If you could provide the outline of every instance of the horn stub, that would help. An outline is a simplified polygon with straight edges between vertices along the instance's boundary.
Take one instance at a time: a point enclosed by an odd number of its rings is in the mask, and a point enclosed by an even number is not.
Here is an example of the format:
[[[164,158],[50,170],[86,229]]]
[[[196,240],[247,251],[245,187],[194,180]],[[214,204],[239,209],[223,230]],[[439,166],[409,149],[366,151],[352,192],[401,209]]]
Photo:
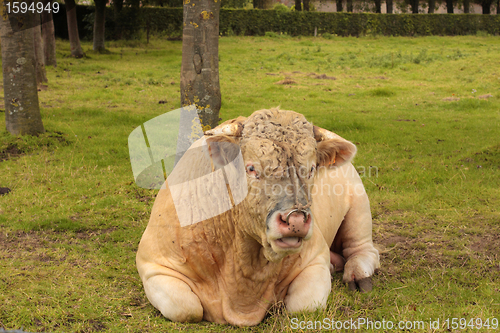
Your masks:
[[[208,136],[217,135],[223,135],[239,137],[241,134],[243,130],[243,125],[239,122],[232,122],[234,123],[224,124],[220,125],[212,129],[205,132],[203,133]]]

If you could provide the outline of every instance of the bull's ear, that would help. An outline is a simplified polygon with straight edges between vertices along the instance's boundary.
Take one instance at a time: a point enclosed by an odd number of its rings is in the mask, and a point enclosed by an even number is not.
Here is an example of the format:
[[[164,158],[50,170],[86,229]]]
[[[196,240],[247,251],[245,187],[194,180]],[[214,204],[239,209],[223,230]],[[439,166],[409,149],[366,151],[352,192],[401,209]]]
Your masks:
[[[340,166],[351,161],[354,157],[357,151],[356,146],[352,143],[338,136],[337,138],[330,139],[318,142],[317,150],[318,148],[317,158],[318,166]]]
[[[237,140],[229,136],[223,135],[216,135],[214,136],[206,136],[206,140],[208,147],[209,153],[213,163],[215,169],[223,168],[226,165],[230,163],[239,155],[240,149]]]

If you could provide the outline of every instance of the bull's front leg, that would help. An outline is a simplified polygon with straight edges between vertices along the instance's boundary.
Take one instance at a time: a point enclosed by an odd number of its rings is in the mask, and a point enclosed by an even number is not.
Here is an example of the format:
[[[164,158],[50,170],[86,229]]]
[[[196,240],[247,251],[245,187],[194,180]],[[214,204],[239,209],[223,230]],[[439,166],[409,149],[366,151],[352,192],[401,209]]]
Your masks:
[[[287,295],[284,300],[286,307],[289,312],[312,311],[319,309],[323,309],[326,307],[327,299],[331,290],[331,282],[328,258],[323,258],[323,256],[319,256],[315,261],[308,266],[293,280],[288,289]]]
[[[203,316],[203,308],[198,297],[184,281],[174,277],[162,275],[155,275],[144,281],[144,286],[146,294],[151,304],[161,312],[161,314],[172,321],[181,322],[198,322],[202,320]]]
[[[380,267],[378,250],[374,247],[372,239],[372,222],[369,201],[367,196],[364,192],[360,195],[355,195],[352,199],[351,206],[342,223],[335,238],[332,249],[341,249],[343,257],[347,260],[344,267],[343,281],[348,284],[350,290],[354,290],[358,289],[363,292],[367,292],[372,290],[372,276],[376,269]]]

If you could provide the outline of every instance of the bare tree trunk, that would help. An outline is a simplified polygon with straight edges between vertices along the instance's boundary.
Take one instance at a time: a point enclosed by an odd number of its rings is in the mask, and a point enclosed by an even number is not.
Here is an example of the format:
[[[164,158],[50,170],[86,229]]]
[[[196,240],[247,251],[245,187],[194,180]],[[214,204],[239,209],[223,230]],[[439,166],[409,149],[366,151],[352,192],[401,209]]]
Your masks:
[[[353,0],[347,0],[346,6],[347,8],[347,12],[353,12]]]
[[[497,0],[497,15],[499,15],[500,13],[500,0]]]
[[[95,17],[93,35],[93,50],[96,51],[101,52],[105,50],[105,11],[107,0],[95,0]]]
[[[52,12],[42,11],[42,29],[43,47],[45,66],[52,66],[57,67],[56,54],[56,49],[55,38],[54,25],[53,21]]]
[[[377,0],[373,1],[375,2],[375,12],[377,13],[381,13],[381,0]]]
[[[34,49],[35,63],[36,79],[37,85],[48,81],[46,75],[44,57],[43,46],[40,21],[40,14],[35,13],[33,18],[34,22],[33,21],[34,27],[33,26],[34,34],[33,32],[34,42]]]
[[[309,0],[303,0],[303,10],[306,11],[310,11]]]
[[[218,53],[220,1],[204,0],[192,0],[188,3],[184,2],[183,20],[184,24],[183,33],[181,76],[181,105],[186,106],[195,104],[204,130],[216,127],[219,121],[219,112],[221,105],[221,97],[219,81],[219,60]]]
[[[34,51],[34,29],[30,28],[18,31],[13,31],[12,27],[7,18],[7,15],[0,17],[1,31],[1,43],[4,95],[5,106],[6,128],[12,135],[36,135],[45,131],[40,113],[36,81]],[[8,16],[20,24],[25,26],[32,27],[34,15],[30,14],[9,14]],[[33,1],[27,1],[28,7]]]
[[[261,9],[265,8],[263,6],[263,0],[253,0],[253,8],[256,9]]]
[[[429,0],[428,14],[429,13],[434,13],[435,11],[435,0]]]
[[[302,9],[302,1],[300,0],[295,0],[295,11],[301,11]]]
[[[492,1],[490,0],[483,0],[481,4],[482,6],[482,13],[485,14],[491,14],[491,7]]]
[[[343,0],[336,0],[336,11],[338,12],[342,12],[343,10]]]
[[[386,13],[391,14],[393,13],[393,0],[386,0]]]
[[[83,58],[83,50],[82,50],[79,38],[77,21],[75,0],[65,0],[66,14],[67,18],[68,32],[70,42],[71,56],[78,58]]]
[[[446,0],[447,9],[447,13],[452,14],[454,13],[453,2],[453,0]]]
[[[463,8],[464,12],[465,13],[470,13],[470,5],[469,0],[464,0],[463,2],[464,10]]]
[[[413,15],[414,14],[418,14],[419,4],[419,0],[411,0],[410,2]]]

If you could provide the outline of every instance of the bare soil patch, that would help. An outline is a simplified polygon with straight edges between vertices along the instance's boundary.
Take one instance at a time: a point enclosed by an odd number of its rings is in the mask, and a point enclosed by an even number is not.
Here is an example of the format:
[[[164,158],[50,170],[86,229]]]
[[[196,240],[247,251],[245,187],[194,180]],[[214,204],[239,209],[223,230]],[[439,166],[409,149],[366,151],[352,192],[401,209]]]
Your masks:
[[[18,157],[24,155],[24,152],[21,150],[19,148],[16,144],[10,144],[9,146],[0,152],[0,162],[14,157]]]
[[[286,79],[277,82],[274,84],[287,85],[296,84],[298,83],[290,78],[284,78]]]

